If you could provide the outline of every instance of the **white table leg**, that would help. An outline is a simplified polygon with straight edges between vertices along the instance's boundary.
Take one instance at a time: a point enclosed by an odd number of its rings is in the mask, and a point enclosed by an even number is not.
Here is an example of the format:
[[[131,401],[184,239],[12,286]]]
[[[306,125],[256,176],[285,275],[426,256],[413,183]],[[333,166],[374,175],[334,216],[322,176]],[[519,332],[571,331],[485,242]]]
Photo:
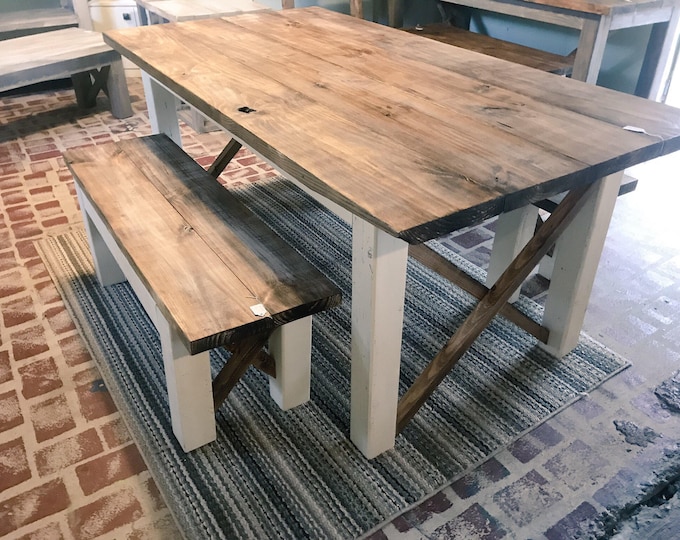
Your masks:
[[[604,178],[591,194],[589,199],[574,220],[559,238],[556,245],[553,271],[544,313],[543,323],[550,331],[548,343],[545,348],[557,356],[563,356],[576,346],[583,323],[597,269],[611,218],[617,198],[623,171]]]
[[[166,379],[172,426],[173,431],[184,451],[189,452],[216,439],[216,429],[212,396],[212,381],[210,367],[209,350],[192,356],[173,330],[164,316],[157,310],[155,321],[160,338]]]
[[[141,72],[150,122],[153,133],[164,133],[170,137],[177,145],[181,147],[181,136],[177,112],[179,101],[175,95],[148,75],[145,71]]]
[[[486,282],[488,288],[493,285],[534,234],[538,215],[538,207],[529,205],[500,215],[496,224],[494,240]],[[508,301],[513,302],[519,297],[519,288]]]
[[[270,395],[284,411],[306,402],[310,397],[311,355],[312,325],[312,317],[310,316],[286,324],[278,328],[271,336],[269,342],[269,352],[275,358],[276,372],[276,378],[270,378]]]
[[[572,73],[572,78],[594,84],[596,85],[603,58],[607,40],[612,21],[610,16],[602,16],[598,19],[584,19],[581,31]]]
[[[394,446],[402,332],[408,244],[404,241],[391,236],[357,217],[353,217],[352,294],[351,375],[351,415],[350,438],[366,457],[372,458]]]

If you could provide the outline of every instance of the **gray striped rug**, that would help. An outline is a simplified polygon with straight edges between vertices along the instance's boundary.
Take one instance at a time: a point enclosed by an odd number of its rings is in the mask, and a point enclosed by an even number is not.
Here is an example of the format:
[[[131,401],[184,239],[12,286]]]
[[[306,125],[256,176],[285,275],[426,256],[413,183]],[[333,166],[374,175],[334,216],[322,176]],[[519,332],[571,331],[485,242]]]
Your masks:
[[[245,538],[352,538],[360,536],[480,463],[627,365],[625,361],[585,335],[575,351],[560,361],[540,351],[534,339],[502,319],[495,320],[403,432],[394,449],[373,460],[366,460],[349,441],[350,261],[351,230],[345,224],[284,180],[275,180],[238,190],[239,196],[268,223],[340,286],[344,296],[343,306],[314,317],[312,401],[284,413],[269,399],[266,377],[251,369],[217,414],[218,441],[185,456],[171,433],[159,344],[154,329],[126,283],[102,289],[95,279],[83,230],[43,240],[38,249],[99,366],[106,383],[181,530],[190,539]],[[401,375],[402,393],[448,338],[474,303],[471,298],[414,261],[409,261]],[[470,273],[480,272],[439,244],[434,246]],[[519,301],[523,310],[538,315],[541,308],[524,298]],[[213,353],[214,371],[226,361],[225,352]]]

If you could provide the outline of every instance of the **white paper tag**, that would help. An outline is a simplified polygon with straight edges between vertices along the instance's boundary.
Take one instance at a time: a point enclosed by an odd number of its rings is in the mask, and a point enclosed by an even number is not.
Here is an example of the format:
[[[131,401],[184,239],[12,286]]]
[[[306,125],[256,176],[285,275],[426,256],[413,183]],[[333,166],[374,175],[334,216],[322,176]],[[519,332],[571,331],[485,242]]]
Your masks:
[[[646,134],[646,129],[631,125],[627,125],[622,128],[625,130],[633,132],[638,133]]]
[[[265,317],[269,315],[265,307],[261,304],[255,304],[257,305],[250,306],[250,308],[254,315],[261,317]]]

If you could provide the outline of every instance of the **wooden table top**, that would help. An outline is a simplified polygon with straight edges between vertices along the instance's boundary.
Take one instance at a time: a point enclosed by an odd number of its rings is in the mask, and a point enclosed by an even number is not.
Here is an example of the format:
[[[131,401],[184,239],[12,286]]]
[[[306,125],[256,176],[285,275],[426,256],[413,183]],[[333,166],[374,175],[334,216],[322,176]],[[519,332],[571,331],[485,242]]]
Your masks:
[[[415,244],[618,171],[627,167],[680,149],[680,109],[538,71],[317,7],[108,31],[105,40],[185,101],[197,107],[280,170],[394,236]],[[644,129],[647,134],[623,130],[628,125]]]

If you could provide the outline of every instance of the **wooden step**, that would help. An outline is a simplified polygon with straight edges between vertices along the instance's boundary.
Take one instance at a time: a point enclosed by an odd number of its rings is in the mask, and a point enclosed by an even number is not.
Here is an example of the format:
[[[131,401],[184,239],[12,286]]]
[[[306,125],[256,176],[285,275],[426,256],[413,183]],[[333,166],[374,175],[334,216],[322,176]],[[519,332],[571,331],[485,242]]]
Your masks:
[[[412,28],[404,28],[405,31],[445,43],[537,69],[565,76],[570,75],[573,69],[573,56],[563,56],[532,48],[455,27],[445,23],[436,23]]]

